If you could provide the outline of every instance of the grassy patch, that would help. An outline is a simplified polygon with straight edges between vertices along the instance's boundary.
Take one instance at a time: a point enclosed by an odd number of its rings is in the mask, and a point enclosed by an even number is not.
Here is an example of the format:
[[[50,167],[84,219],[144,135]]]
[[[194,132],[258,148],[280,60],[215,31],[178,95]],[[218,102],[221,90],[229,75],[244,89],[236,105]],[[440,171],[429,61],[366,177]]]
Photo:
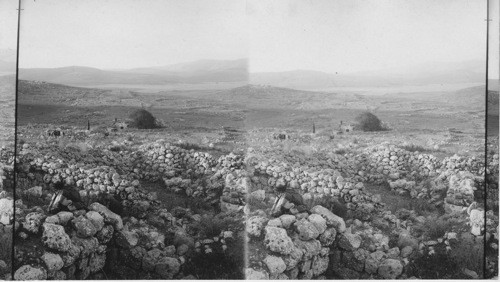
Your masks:
[[[419,215],[427,215],[431,213],[442,212],[438,209],[432,204],[428,204],[427,199],[420,199],[412,198],[408,195],[401,195],[391,190],[388,183],[386,182],[381,185],[376,185],[368,183],[365,183],[365,187],[367,191],[376,194],[380,194],[382,201],[386,206],[385,208],[393,213],[401,209],[406,209],[413,210]]]
[[[218,214],[214,216],[209,214],[203,214],[201,220],[196,222],[192,224],[191,228],[195,231],[201,235],[201,237],[208,238],[212,237],[217,236],[223,231],[232,230],[238,226],[239,222],[237,219],[232,217],[225,214]]]
[[[270,205],[254,196],[250,194],[247,198],[247,203],[252,211],[262,209],[260,210],[265,210],[271,207]]]
[[[418,224],[414,226],[414,231],[418,234],[423,234],[426,238],[431,239],[435,239],[443,236],[448,231],[455,231],[460,232],[464,227],[465,222],[458,218],[446,216],[440,216],[442,217],[435,216],[431,216],[426,219],[423,223]]]
[[[458,263],[461,268],[466,268],[474,271],[480,276],[478,277],[483,277],[484,250],[483,240],[474,238],[474,236],[462,236],[458,242],[452,246],[452,250],[450,252],[450,256]]]
[[[399,146],[400,148],[410,152],[442,152],[438,149],[430,148],[419,145],[413,144],[409,144],[411,145],[403,145]]]
[[[12,248],[12,233],[4,233],[0,235],[0,260],[3,260],[10,267]]]

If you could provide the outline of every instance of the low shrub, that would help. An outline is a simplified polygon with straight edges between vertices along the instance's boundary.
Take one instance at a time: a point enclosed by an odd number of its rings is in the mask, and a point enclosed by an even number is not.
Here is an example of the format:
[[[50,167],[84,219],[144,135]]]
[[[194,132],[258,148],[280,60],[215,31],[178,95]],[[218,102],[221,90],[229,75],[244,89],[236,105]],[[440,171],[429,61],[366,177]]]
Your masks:
[[[425,215],[437,211],[437,209],[435,205],[431,203],[428,202],[428,199],[416,198],[415,199],[411,199],[409,202],[409,209],[417,212],[417,214],[421,215]]]
[[[413,144],[409,145],[404,145],[400,146],[400,148],[410,152],[417,152],[415,151],[422,152],[427,151],[427,149],[422,146]]]
[[[373,114],[369,112],[364,112],[356,117],[355,119],[357,123],[356,128],[356,129],[364,131],[382,131],[387,130],[387,129],[383,127],[382,123],[378,117]]]
[[[151,113],[144,109],[139,109],[141,110],[137,110],[130,115],[129,118],[131,121],[130,125],[137,128],[142,129],[153,129],[158,127],[158,125],[156,121],[156,119]]]
[[[430,148],[419,145],[411,144],[409,145],[403,145],[399,146],[400,148],[410,152],[440,152],[440,150],[438,149]]]
[[[0,260],[4,261],[8,265],[10,265],[11,260],[12,246],[12,233],[2,233],[0,236]]]
[[[418,224],[414,226],[414,231],[417,233],[423,234],[426,238],[431,239],[435,239],[443,236],[448,231],[460,231],[464,228],[465,222],[461,219],[453,217],[445,216],[438,217],[433,216],[428,218],[422,223]]]
[[[190,228],[196,232],[200,234],[201,237],[208,238],[217,236],[223,231],[231,230],[237,228],[238,228],[239,223],[236,219],[237,217],[234,218],[225,214],[219,214],[215,215],[207,214],[203,214],[201,220],[194,223]]]
[[[183,266],[184,273],[193,274],[197,279],[212,280],[218,279],[227,280],[244,279],[245,252],[243,251],[245,243],[243,236],[236,236],[235,240],[228,244],[228,249],[225,251],[221,251],[220,248],[214,248],[212,253],[201,252],[189,258]]]
[[[271,207],[265,203],[267,202],[261,200],[254,196],[250,194],[247,198],[247,203],[252,211],[255,210],[265,210]]]
[[[472,235],[470,236],[461,236],[457,243],[453,245],[449,255],[456,261],[461,268],[466,268],[475,271],[481,278],[483,275],[484,251],[483,239],[477,239]]]
[[[419,279],[470,279],[470,277],[465,276],[462,272],[458,263],[452,258],[443,252],[439,251],[433,255],[426,253],[417,257],[412,263],[408,265],[407,270],[407,276],[414,276]]]
[[[206,149],[199,145],[194,143],[184,142],[176,144],[176,146],[186,150],[190,150],[192,149],[198,151],[205,149]]]
[[[334,152],[335,154],[344,155],[349,152],[347,151],[349,150],[347,150],[343,148],[341,149],[335,149]]]

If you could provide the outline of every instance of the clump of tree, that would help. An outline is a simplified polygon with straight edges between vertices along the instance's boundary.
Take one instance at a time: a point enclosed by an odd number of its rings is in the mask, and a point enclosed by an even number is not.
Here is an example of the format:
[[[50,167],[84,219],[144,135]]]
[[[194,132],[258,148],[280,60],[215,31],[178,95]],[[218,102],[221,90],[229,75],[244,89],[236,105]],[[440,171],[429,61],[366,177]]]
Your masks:
[[[383,131],[388,129],[383,126],[383,125],[381,121],[378,117],[373,114],[369,112],[363,112],[355,118],[356,122],[357,122],[356,127],[356,129],[364,131]]]
[[[130,126],[135,127],[141,129],[151,129],[159,127],[157,121],[157,119],[148,111],[144,109],[139,109],[134,112],[129,116],[130,122]]]

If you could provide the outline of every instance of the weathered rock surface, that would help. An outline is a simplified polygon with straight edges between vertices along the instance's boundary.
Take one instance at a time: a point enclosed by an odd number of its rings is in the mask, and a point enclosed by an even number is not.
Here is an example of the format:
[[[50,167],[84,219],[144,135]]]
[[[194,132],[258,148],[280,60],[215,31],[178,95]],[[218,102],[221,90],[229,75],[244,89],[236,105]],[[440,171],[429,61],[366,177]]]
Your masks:
[[[265,236],[264,243],[269,250],[285,255],[291,254],[294,245],[291,238],[287,234],[285,229],[277,227],[265,227]]]
[[[33,267],[29,265],[24,265],[17,269],[14,275],[14,279],[17,280],[45,280],[47,279],[47,275],[46,271],[42,268],[39,268]]]
[[[344,220],[340,217],[334,214],[329,210],[323,206],[317,205],[311,209],[311,212],[315,214],[321,215],[326,221],[327,225],[332,226],[337,230],[337,232],[343,233],[346,229],[346,226]]]
[[[65,233],[64,226],[47,223],[43,223],[43,230],[42,241],[44,245],[51,249],[62,252],[65,252],[69,250],[71,243],[70,237]]]
[[[260,216],[254,216],[247,219],[246,224],[246,231],[248,235],[256,237],[260,237],[265,224],[268,220],[267,218]]]
[[[89,207],[90,210],[95,211],[102,215],[103,216],[106,223],[108,223],[112,224],[115,230],[119,230],[123,229],[123,225],[122,218],[118,215],[115,213],[111,211],[105,206],[99,203],[95,202],[96,203],[92,203]]]
[[[286,270],[286,266],[285,263],[281,257],[271,256],[273,255],[268,255],[264,260],[264,262],[266,265],[269,271],[272,275],[274,275],[282,273]]]
[[[378,269],[378,274],[384,278],[387,279],[395,279],[401,274],[403,270],[403,266],[399,260],[391,259],[385,259],[380,265]]]

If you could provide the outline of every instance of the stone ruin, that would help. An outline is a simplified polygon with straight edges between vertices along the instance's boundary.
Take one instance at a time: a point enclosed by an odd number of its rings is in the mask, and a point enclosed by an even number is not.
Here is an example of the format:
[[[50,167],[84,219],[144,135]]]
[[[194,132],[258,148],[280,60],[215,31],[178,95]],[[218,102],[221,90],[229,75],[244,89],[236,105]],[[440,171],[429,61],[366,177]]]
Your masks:
[[[251,258],[246,273],[248,279],[314,279],[332,277],[343,279],[385,279],[408,278],[404,272],[410,263],[410,258],[418,253],[434,253],[436,248],[452,249],[449,243],[458,239],[457,234],[448,230],[438,241],[422,241],[412,236],[406,229],[413,225],[424,222],[425,218],[407,210],[407,214],[393,214],[385,209],[379,195],[373,195],[365,189],[365,183],[388,183],[390,189],[413,198],[425,199],[429,203],[443,209],[449,214],[455,213],[463,217],[471,216],[471,221],[479,221],[473,217],[479,212],[465,213],[471,202],[482,200],[475,191],[482,189],[484,175],[484,164],[479,158],[454,156],[439,160],[432,155],[408,151],[387,143],[366,148],[363,152],[346,156],[334,155],[325,160],[312,162],[308,160],[275,158],[253,159],[250,197],[257,201],[271,203],[274,196],[273,189],[278,181],[285,181],[291,187],[299,187],[311,213],[284,215],[273,219],[264,210],[248,211],[246,226],[250,244],[264,244],[265,253]],[[352,219],[346,221],[321,205],[314,205],[326,198],[342,198],[346,204]],[[498,218],[490,213],[490,229],[498,225]],[[483,235],[484,230],[477,232],[477,227],[473,225],[469,231],[475,236]],[[390,245],[390,238],[397,230],[396,241]],[[489,235],[498,237],[498,232],[491,229]],[[391,235],[382,229],[392,230]]]
[[[106,279],[104,269],[132,278],[151,279],[194,278],[193,273],[185,273],[185,266],[195,255],[222,252],[235,247],[237,234],[245,231],[249,245],[262,246],[258,255],[249,258],[245,271],[246,279],[310,279],[332,277],[348,279],[382,278],[386,279],[407,278],[405,272],[412,256],[421,251],[431,252],[438,246],[457,240],[457,233],[448,232],[438,241],[421,241],[405,230],[426,219],[409,211],[404,216],[387,211],[380,197],[367,191],[365,185],[387,183],[389,188],[402,195],[425,200],[449,213],[467,215],[467,208],[481,196],[478,192],[484,180],[484,165],[479,158],[453,156],[440,160],[432,155],[408,151],[387,143],[369,147],[356,154],[334,155],[313,162],[306,160],[254,154],[250,148],[244,157],[233,153],[216,158],[207,153],[184,149],[161,140],[118,151],[101,150],[86,154],[70,151],[46,152],[25,143],[20,154],[19,179],[23,195],[48,202],[53,192],[51,184],[61,181],[78,188],[82,197],[88,204],[88,210],[47,214],[44,204],[32,205],[19,201],[16,205],[16,236],[27,248],[17,248],[14,279]],[[161,208],[157,193],[147,192],[142,186],[141,181],[161,181],[165,188],[211,205],[240,220],[242,230],[236,227],[209,238],[201,238],[191,234],[187,227],[190,223],[202,221],[204,217],[189,210]],[[291,186],[298,187],[311,213],[287,214],[272,219],[263,207],[253,210],[248,203],[251,199],[269,205],[274,199],[274,188],[279,179]],[[122,217],[98,201],[105,194],[120,195],[126,213]],[[348,211],[349,219],[344,219],[319,202],[329,198],[342,199]],[[498,218],[490,214],[489,221],[477,235],[487,232],[497,237]],[[397,230],[395,243],[390,244],[390,234],[383,230]]]
[[[140,146],[133,151],[116,152],[101,150],[99,156],[80,155],[76,152],[63,152],[43,154],[25,144],[19,172],[20,186],[29,188],[19,192],[28,197],[42,199],[44,203],[28,206],[20,200],[16,217],[16,235],[21,246],[16,249],[16,261],[14,279],[106,279],[104,269],[127,278],[155,279],[190,278],[193,273],[183,273],[185,264],[199,253],[223,252],[230,248],[235,248],[238,226],[243,224],[243,209],[245,195],[240,178],[244,173],[239,158],[232,154],[216,159],[205,153],[190,151],[160,141]],[[145,191],[139,183],[144,180],[151,181],[163,180],[167,188],[182,190],[189,197],[198,198],[209,204],[221,203],[224,210],[237,222],[240,216],[240,224],[213,237],[201,238],[189,233],[186,226],[201,220],[203,216],[181,208],[170,210],[161,207],[156,194]],[[51,185],[60,181],[78,188],[81,196],[88,205],[88,209],[71,212],[60,212],[52,216],[46,212],[46,204],[52,193]],[[120,195],[126,215],[120,216],[97,201],[105,194],[115,194]],[[31,243],[36,245],[36,253],[30,250]],[[204,183],[192,180],[203,179]]]

